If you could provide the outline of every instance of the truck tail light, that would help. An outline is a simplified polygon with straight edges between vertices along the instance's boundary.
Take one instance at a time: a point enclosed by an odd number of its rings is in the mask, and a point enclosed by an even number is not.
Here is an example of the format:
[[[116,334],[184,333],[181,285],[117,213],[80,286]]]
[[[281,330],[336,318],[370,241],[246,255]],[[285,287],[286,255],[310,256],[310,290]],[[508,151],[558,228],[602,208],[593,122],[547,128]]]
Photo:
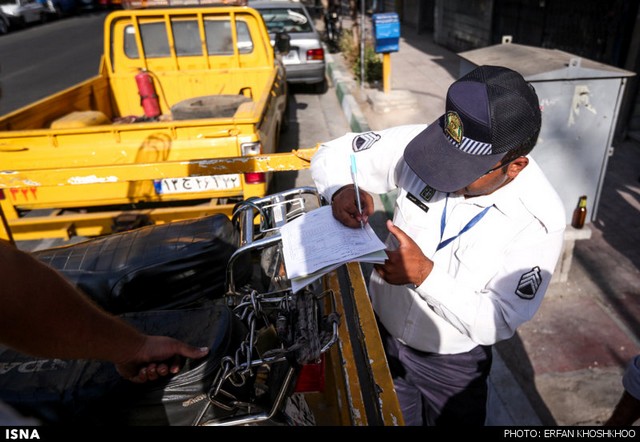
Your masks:
[[[307,50],[306,57],[307,57],[307,61],[323,61],[325,57],[324,56],[324,49],[322,48],[316,48],[318,49],[313,49]]]
[[[241,152],[243,156],[251,156],[258,155],[262,152],[262,147],[260,142],[254,142],[250,143],[243,143],[241,146]],[[266,183],[265,174],[261,172],[248,172],[244,174],[245,179],[245,183],[250,184]]]
[[[244,174],[245,178],[245,182],[248,184],[254,184],[263,183],[265,182],[265,178],[264,173],[258,172],[249,172]]]
[[[0,189],[0,200],[4,200],[5,198],[5,196],[4,189]]]
[[[320,392],[324,391],[325,381],[325,356],[323,353],[318,362],[303,365],[299,374],[298,377],[295,388],[295,392]]]

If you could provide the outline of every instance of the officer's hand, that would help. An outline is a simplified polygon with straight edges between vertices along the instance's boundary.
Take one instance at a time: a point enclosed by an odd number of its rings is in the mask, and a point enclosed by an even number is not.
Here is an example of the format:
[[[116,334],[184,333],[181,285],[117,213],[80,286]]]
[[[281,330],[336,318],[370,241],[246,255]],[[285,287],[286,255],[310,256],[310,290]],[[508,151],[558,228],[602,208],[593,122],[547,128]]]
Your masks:
[[[361,228],[360,221],[367,222],[369,217],[373,214],[374,208],[373,197],[368,193],[360,188],[359,191],[361,201],[362,213],[359,213],[357,206],[355,189],[353,185],[348,185],[343,187],[334,194],[332,202],[332,208],[333,216],[343,224],[349,227],[356,228]]]
[[[430,273],[433,267],[433,262],[424,255],[418,245],[402,230],[394,225],[392,221],[388,220],[387,225],[389,232],[395,236],[399,245],[396,251],[386,250],[388,258],[384,264],[375,264],[374,268],[383,279],[390,284],[399,285],[408,284],[421,285]]]

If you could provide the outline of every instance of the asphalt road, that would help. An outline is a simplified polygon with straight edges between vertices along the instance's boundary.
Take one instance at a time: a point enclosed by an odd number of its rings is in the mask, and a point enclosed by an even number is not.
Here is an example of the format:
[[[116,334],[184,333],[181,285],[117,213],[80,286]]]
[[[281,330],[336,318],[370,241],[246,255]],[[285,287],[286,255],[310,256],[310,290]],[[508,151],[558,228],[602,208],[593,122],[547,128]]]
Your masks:
[[[2,90],[0,101],[0,114],[4,114],[63,89],[97,74],[103,45],[102,27],[106,12],[87,13],[13,31],[6,35],[0,37],[0,86]]]

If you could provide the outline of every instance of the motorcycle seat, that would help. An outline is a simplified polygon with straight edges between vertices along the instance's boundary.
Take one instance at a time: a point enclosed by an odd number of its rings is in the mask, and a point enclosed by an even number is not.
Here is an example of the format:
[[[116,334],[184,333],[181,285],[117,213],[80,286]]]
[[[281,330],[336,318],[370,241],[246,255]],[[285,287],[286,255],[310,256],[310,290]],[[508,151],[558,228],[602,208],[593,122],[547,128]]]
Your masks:
[[[46,264],[56,269],[104,309],[115,314],[148,310],[178,308],[200,300],[221,297],[225,292],[227,262],[237,248],[238,234],[231,221],[223,213],[200,218],[142,227],[128,231],[91,239],[79,243],[37,251],[32,254]],[[251,269],[251,265],[237,265],[234,274],[237,283],[246,280]]]

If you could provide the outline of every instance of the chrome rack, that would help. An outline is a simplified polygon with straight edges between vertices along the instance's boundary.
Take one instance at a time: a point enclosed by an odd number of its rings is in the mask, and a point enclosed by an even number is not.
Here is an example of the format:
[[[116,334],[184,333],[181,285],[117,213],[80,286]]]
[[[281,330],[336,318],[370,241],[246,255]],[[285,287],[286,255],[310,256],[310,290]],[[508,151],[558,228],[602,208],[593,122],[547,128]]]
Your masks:
[[[237,425],[256,424],[273,418],[289,398],[300,369],[305,364],[314,363],[337,342],[339,321],[333,290],[323,290],[320,280],[294,294],[287,278],[282,255],[280,228],[305,213],[321,206],[324,202],[314,187],[300,187],[259,198],[255,198],[239,203],[234,210],[232,220],[239,232],[239,247],[228,261],[226,303],[247,327],[247,335],[235,353],[222,359],[220,368],[208,394],[208,402],[195,421],[195,425]],[[236,287],[234,268],[248,254],[252,262],[260,259],[260,271],[267,267],[268,285],[259,289],[251,283]],[[278,371],[277,392],[267,404],[243,401],[232,393],[233,388],[251,385],[254,391],[269,390],[266,379]],[[228,413],[225,417],[207,418],[207,410],[211,405]]]

